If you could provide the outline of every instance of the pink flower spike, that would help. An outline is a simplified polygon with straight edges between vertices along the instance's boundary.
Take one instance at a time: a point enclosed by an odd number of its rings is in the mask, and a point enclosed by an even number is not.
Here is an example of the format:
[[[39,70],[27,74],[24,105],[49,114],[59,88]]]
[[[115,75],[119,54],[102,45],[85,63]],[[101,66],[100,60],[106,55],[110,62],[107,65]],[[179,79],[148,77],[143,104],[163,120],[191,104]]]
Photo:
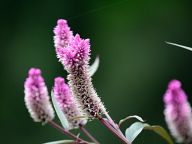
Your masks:
[[[55,27],[53,31],[55,35],[54,38],[54,45],[56,49],[56,52],[58,48],[63,48],[67,47],[71,40],[71,39],[73,35],[71,30],[70,32],[70,27],[68,26],[67,21],[63,19],[59,19],[57,22],[57,26]]]
[[[66,70],[69,71],[70,71],[71,67],[77,67],[83,65],[88,64],[90,57],[90,48],[89,39],[81,39],[79,35],[77,34],[72,40],[69,46],[64,49],[58,51],[58,53],[60,60],[65,67]]]
[[[28,77],[25,82],[24,86],[25,90],[24,92],[25,94],[25,99],[24,97],[25,103],[25,104],[32,118],[35,122],[41,122],[45,123],[54,118],[54,112],[50,102],[49,99],[47,88],[44,81],[43,76],[42,78],[40,69],[34,68],[32,68],[29,70]]]
[[[80,108],[79,107],[78,103],[77,103],[72,95],[68,85],[67,85],[62,77],[56,77],[55,80],[53,89],[53,93],[56,100],[59,106],[65,115],[68,121],[69,125],[69,129],[77,128],[81,125],[85,125],[87,123],[87,119],[83,117],[86,117],[86,114],[82,112]]]
[[[89,117],[93,118],[98,116],[102,114],[106,114],[107,113],[105,108],[100,98],[93,87],[90,74],[88,68],[89,68],[90,52],[90,43],[89,39],[82,39],[77,33],[75,36],[71,36],[71,38],[68,43],[69,44],[64,46],[60,45],[57,47],[55,44],[56,48],[56,52],[60,62],[62,63],[65,69],[69,74],[68,76],[69,84],[72,94],[77,100],[83,110]],[[64,29],[65,26],[66,30],[66,33],[70,35],[72,34],[69,29],[66,22],[62,20],[60,25],[60,20],[59,20],[54,32],[56,36],[55,35],[55,40],[59,37],[56,37],[58,32],[56,31],[60,31],[61,27]]]
[[[164,111],[165,119],[170,130],[174,138],[180,143],[192,143],[192,117],[191,108],[189,102],[187,101],[187,97],[184,91],[182,90],[180,81],[176,80],[172,80],[168,85],[168,88],[164,96],[165,109]]]
[[[77,34],[74,38],[71,43],[64,51],[64,56],[61,60],[64,65],[65,69],[68,71],[69,75],[68,74],[69,85],[72,91],[72,95],[75,96],[83,110],[87,113],[88,116],[92,118],[96,117],[101,114],[107,113],[105,108],[100,98],[97,94],[93,86],[91,79],[91,77],[88,70],[89,65],[90,53],[90,48],[89,39],[81,39],[79,35]]]

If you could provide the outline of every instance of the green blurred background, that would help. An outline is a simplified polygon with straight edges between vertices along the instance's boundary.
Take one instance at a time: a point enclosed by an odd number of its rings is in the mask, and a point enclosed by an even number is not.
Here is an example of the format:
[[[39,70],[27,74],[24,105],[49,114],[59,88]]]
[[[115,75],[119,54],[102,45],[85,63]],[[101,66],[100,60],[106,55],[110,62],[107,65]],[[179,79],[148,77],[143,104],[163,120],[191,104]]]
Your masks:
[[[91,39],[92,58],[91,62],[95,59],[96,55],[100,56],[101,63],[98,71],[93,78],[94,85],[98,93],[102,98],[110,114],[116,122],[129,115],[137,115],[142,116],[149,124],[158,124],[166,127],[163,114],[163,107],[162,96],[166,89],[168,81],[174,78],[181,80],[184,88],[189,95],[189,99],[192,103],[192,70],[191,66],[192,52],[176,47],[165,44],[165,41],[175,42],[183,45],[192,46],[192,41],[191,37],[192,33],[192,12],[190,0],[163,0],[159,1],[147,0],[143,1],[135,0],[98,0],[92,1],[84,0],[80,1],[74,0],[35,0],[31,1],[17,0],[1,0],[0,5],[0,61],[1,65],[0,76],[0,87],[1,91],[0,96],[0,134],[0,143],[5,144],[38,144],[49,141],[63,139],[67,138],[54,129],[47,125],[43,126],[38,123],[34,123],[30,117],[25,107],[24,102],[23,83],[27,75],[27,72],[30,67],[37,67],[42,69],[43,75],[50,91],[52,86],[54,77],[58,76],[62,76],[66,77],[66,73],[56,57],[53,45],[53,28],[56,24],[57,19],[62,18],[67,19],[74,33],[79,33],[82,37]],[[87,124],[87,128],[104,144],[119,144],[117,139],[95,120]],[[165,143],[158,135],[145,131],[133,142],[140,144],[160,144]],[[129,126],[130,122],[123,126],[123,130]]]

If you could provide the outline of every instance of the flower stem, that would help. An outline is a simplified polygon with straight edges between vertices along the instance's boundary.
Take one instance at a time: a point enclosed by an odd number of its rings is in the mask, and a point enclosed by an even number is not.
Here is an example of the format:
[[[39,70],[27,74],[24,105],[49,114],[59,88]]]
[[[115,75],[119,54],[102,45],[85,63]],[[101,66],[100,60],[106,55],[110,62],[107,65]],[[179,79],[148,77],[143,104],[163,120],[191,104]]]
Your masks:
[[[108,113],[105,113],[105,115],[108,120],[107,122],[115,128],[122,136],[123,138],[124,136],[118,125],[115,123]]]
[[[80,138],[79,138],[75,135],[67,130],[66,130],[53,121],[48,121],[49,126],[50,125],[61,132],[62,133],[73,139],[78,143],[83,144],[87,144],[89,143],[85,141]]]
[[[98,120],[107,128],[118,138],[119,138],[119,141],[120,139],[123,144],[130,144],[127,139],[123,136],[122,137],[121,133],[118,132],[120,131],[118,131],[104,119],[102,117],[98,116]]]
[[[90,140],[96,144],[100,144],[87,130],[81,125],[80,124],[80,129]]]

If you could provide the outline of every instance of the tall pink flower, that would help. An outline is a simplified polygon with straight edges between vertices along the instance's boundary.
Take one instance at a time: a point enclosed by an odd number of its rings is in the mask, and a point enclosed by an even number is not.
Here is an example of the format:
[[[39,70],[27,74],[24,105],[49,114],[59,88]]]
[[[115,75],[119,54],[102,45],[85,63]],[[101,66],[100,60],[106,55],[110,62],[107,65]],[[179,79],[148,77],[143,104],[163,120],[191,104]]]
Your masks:
[[[181,87],[181,83],[177,80],[173,80],[169,83],[168,88],[164,96],[165,109],[164,111],[165,119],[170,130],[173,136],[178,141],[176,142],[192,143],[192,116],[190,104],[188,103],[186,94],[185,93],[182,89]]]
[[[85,113],[83,113],[79,107],[78,102],[77,104],[70,90],[68,85],[66,84],[64,79],[61,77],[56,77],[55,80],[53,89],[53,93],[56,100],[59,106],[65,115],[68,121],[69,125],[69,129],[77,128],[81,125],[85,125],[87,121],[85,117],[84,119],[85,115],[86,117]]]
[[[54,111],[49,100],[48,92],[43,77],[42,78],[40,69],[35,68],[31,68],[29,71],[28,76],[26,80],[24,85],[25,91],[24,90],[25,96],[24,98],[26,106],[32,118],[35,122],[41,122],[45,123],[54,118]]]
[[[54,38],[54,44],[56,53],[58,58],[62,57],[61,53],[63,53],[63,49],[67,47],[70,43],[73,37],[73,34],[71,30],[70,32],[70,27],[68,26],[67,21],[63,19],[59,19],[57,22],[57,26],[55,27],[53,31],[55,35]]]
[[[64,66],[64,67],[67,71],[69,73],[68,77],[69,83],[69,85],[72,91],[72,95],[76,96],[76,97],[82,108],[90,117],[96,117],[101,114],[106,112],[106,110],[103,104],[97,94],[93,86],[91,79],[91,77],[88,71],[90,55],[90,48],[89,39],[81,39],[79,35],[77,34],[78,35],[74,36],[70,43],[67,47],[63,49],[59,48],[58,52],[57,54],[59,59]]]

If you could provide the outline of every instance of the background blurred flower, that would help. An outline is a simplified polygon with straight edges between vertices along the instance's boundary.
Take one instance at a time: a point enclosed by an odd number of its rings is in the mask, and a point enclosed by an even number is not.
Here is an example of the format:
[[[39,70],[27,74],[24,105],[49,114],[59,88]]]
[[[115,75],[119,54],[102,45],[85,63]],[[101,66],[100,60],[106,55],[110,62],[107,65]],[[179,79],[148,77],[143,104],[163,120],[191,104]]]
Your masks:
[[[168,88],[164,96],[165,109],[164,111],[165,119],[170,130],[173,136],[177,141],[177,142],[192,143],[192,116],[190,104],[188,103],[186,94],[185,93],[182,89],[181,87],[181,83],[177,80],[173,80],[168,84]]]

